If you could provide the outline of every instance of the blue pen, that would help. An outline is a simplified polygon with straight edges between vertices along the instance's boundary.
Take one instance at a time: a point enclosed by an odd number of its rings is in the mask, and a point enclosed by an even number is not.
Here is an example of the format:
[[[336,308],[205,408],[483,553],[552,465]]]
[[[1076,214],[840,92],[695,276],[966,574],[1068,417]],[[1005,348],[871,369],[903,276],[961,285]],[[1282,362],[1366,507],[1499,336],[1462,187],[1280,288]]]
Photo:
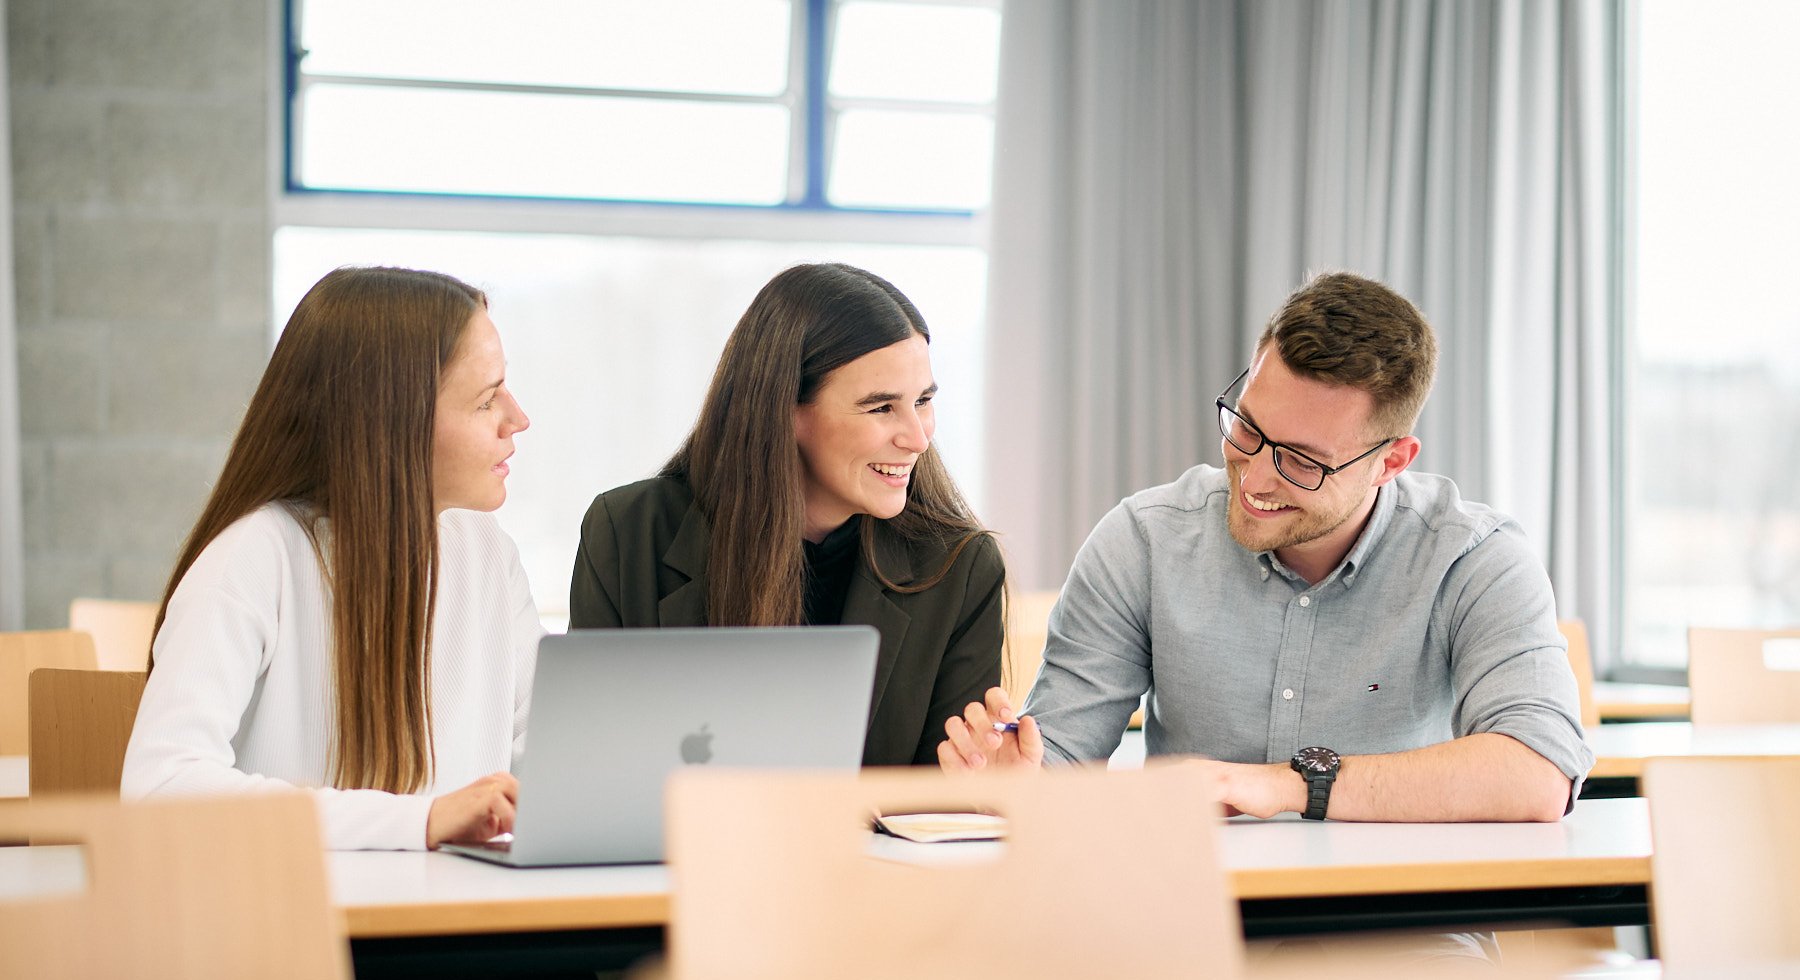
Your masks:
[[[1019,728],[1018,722],[999,722],[997,721],[993,723],[993,730],[999,733],[1018,732]]]

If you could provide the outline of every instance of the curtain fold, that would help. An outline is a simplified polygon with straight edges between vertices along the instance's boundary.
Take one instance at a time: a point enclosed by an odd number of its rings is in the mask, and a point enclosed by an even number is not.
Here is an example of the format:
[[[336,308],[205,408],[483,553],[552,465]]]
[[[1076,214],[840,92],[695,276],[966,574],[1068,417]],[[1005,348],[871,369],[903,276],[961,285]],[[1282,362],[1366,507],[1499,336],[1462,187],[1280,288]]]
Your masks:
[[[12,235],[13,203],[11,176],[9,63],[7,54],[6,1],[0,0],[0,632],[23,629],[23,558],[21,456],[17,369],[16,307]]]
[[[1613,431],[1618,325],[1619,14],[1615,0],[1443,2],[1424,0],[1034,0],[1005,8],[991,232],[988,443],[992,452],[985,517],[1002,534],[1016,588],[1055,588],[1089,529],[1120,497],[1220,457],[1211,399],[1246,364],[1260,327],[1290,291],[1316,272],[1343,268],[1383,279],[1416,302],[1440,332],[1438,383],[1420,424],[1421,468],[1455,478],[1466,494],[1517,515],[1549,568],[1563,615],[1587,619],[1598,651],[1609,651],[1615,613],[1611,582],[1616,500]]]

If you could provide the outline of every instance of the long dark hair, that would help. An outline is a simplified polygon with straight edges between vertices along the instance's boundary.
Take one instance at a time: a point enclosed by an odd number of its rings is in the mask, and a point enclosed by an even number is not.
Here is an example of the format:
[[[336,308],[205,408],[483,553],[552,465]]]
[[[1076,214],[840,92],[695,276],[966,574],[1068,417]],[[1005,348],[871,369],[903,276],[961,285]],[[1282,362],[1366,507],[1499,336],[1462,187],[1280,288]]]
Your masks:
[[[432,490],[434,418],[440,378],[473,316],[487,305],[484,294],[459,280],[438,273],[392,268],[340,268],[323,277],[296,306],[253,396],[214,489],[174,568],[156,620],[160,631],[170,597],[201,551],[231,524],[270,502],[286,503],[308,532],[330,587],[335,720],[330,769],[333,786],[412,792],[431,782],[433,768],[430,717],[430,651],[438,556],[437,523]],[[320,521],[329,522],[323,546]]]
[[[915,306],[893,285],[866,270],[834,263],[795,266],[775,276],[756,296],[729,337],[694,428],[661,474],[687,481],[711,526],[708,572],[708,618],[712,625],[795,625],[804,622],[804,492],[793,418],[794,407],[810,402],[834,370],[862,356],[917,335],[930,340],[929,330]],[[914,464],[905,508],[892,519],[864,518],[861,532],[864,558],[883,586],[901,592],[920,592],[938,583],[972,541],[988,532],[979,524],[932,445]],[[922,580],[904,585],[893,583],[877,565],[875,543],[885,537],[906,544],[930,543],[949,550],[944,564]]]

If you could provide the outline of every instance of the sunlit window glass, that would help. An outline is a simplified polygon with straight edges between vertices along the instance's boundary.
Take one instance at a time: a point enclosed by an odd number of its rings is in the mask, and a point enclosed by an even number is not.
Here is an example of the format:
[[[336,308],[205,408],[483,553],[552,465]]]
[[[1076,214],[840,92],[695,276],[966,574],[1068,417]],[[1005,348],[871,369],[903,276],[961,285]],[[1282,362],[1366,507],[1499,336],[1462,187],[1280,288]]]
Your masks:
[[[830,79],[831,95],[842,97],[985,104],[995,99],[999,47],[1000,11],[988,8],[848,0],[838,6]]]
[[[832,155],[833,166],[828,193],[833,204],[865,207],[979,209],[989,201],[993,132],[992,120],[981,115],[879,110],[850,110],[838,115]]]
[[[1800,347],[1800,308],[1791,299],[1794,229],[1800,225],[1800,184],[1792,176],[1800,153],[1800,79],[1789,60],[1792,39],[1800,35],[1800,5],[1780,0],[1723,0],[1706,4],[1650,3],[1638,5],[1635,318],[1629,387],[1624,656],[1642,665],[1683,665],[1688,626],[1787,627],[1800,623]]]
[[[308,51],[302,69],[310,74],[723,94],[778,95],[788,86],[792,9],[788,0],[505,0],[304,0],[303,47]]]
[[[446,193],[773,204],[785,197],[788,152],[788,111],[779,105],[572,97],[563,95],[319,84],[309,87],[302,103],[305,133],[297,168],[305,183],[312,187]]]

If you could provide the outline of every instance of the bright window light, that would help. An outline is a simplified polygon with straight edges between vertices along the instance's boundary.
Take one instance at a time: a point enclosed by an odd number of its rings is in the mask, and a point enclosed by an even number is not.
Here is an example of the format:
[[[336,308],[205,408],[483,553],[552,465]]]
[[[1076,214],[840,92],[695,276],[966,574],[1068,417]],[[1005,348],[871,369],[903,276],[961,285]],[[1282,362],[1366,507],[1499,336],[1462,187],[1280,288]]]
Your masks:
[[[787,89],[792,10],[787,0],[504,0],[304,0],[302,44],[308,53],[302,68],[312,74],[723,94],[776,95]]]
[[[842,112],[837,118],[828,196],[835,205],[855,207],[980,209],[988,205],[992,159],[993,120],[979,115],[860,109]]]
[[[997,86],[1000,12],[991,8],[847,0],[838,7],[830,77],[830,92],[837,97],[985,104],[993,102]]]
[[[787,194],[788,112],[779,105],[649,99],[581,98],[560,95],[316,83],[306,89],[299,174],[309,187],[420,192],[765,204],[779,203]]]
[[[1688,626],[1785,627],[1800,623],[1800,386],[1800,309],[1791,298],[1794,229],[1800,226],[1800,183],[1794,179],[1794,162],[1800,158],[1800,79],[1788,60],[1792,39],[1800,35],[1800,5],[1780,0],[1719,0],[1708,4],[1641,3],[1637,80],[1635,349],[1629,377],[1625,658],[1643,665],[1682,666]]]

